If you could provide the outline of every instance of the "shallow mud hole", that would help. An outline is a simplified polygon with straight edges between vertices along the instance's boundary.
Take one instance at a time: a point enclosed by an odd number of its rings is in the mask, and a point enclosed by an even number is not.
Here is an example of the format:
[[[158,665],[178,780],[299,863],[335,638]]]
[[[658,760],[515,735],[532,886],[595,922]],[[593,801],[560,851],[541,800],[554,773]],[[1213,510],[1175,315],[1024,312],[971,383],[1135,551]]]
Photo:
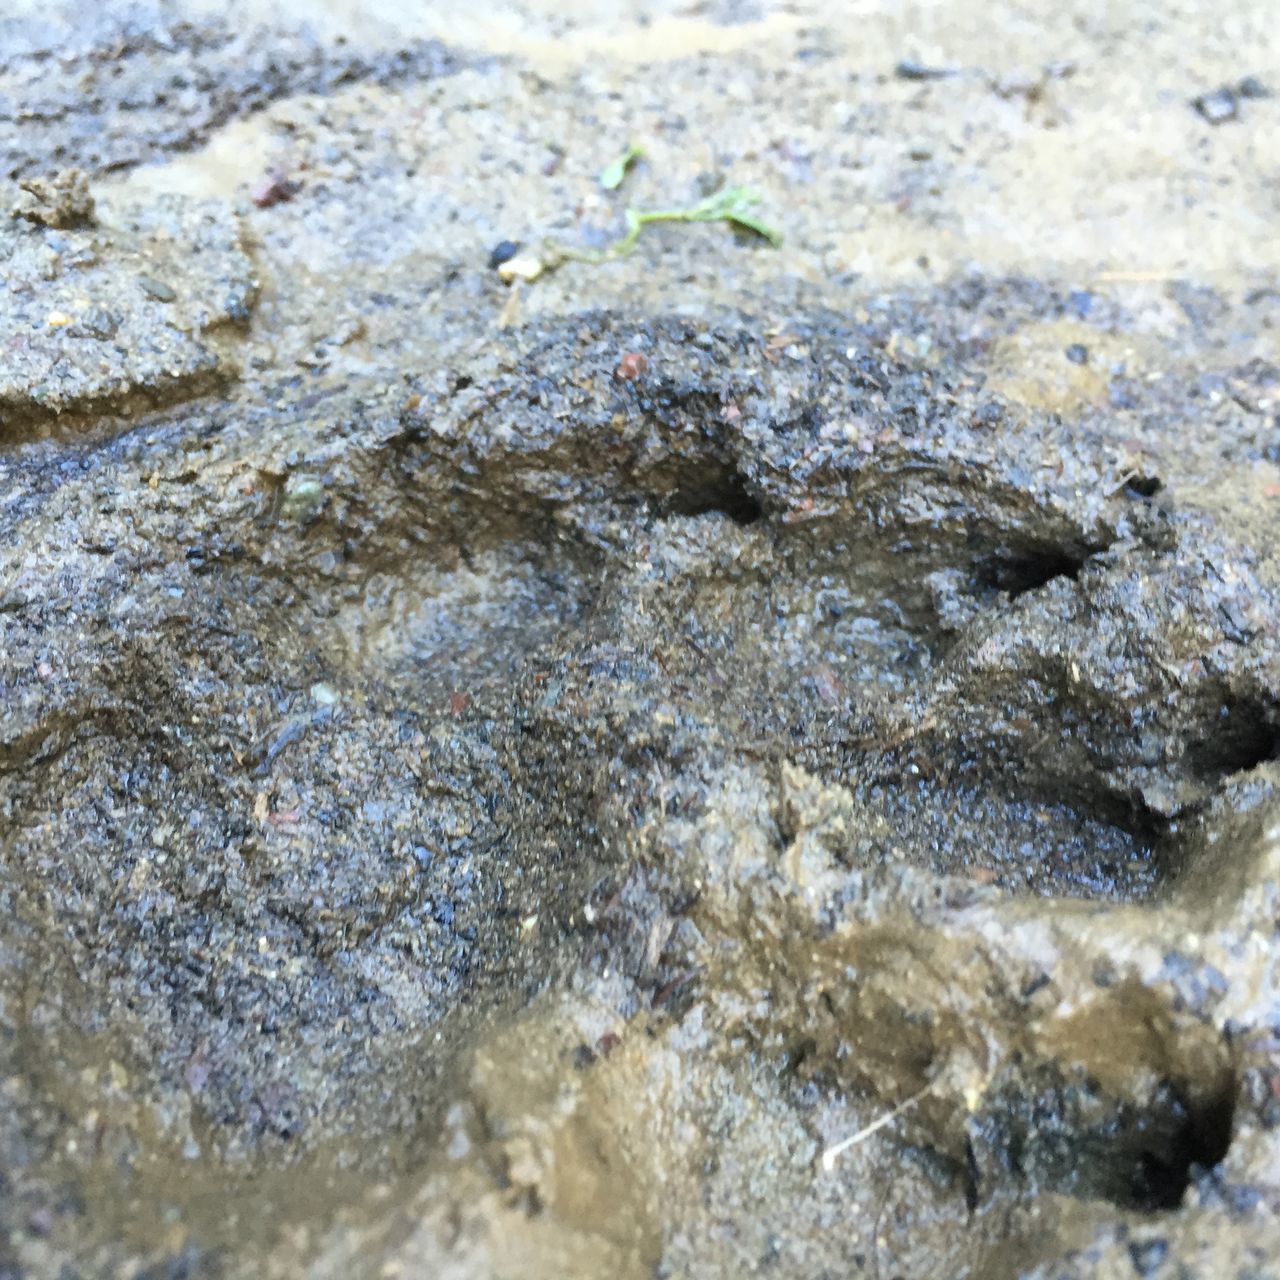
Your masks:
[[[1091,551],[1074,554],[1062,549],[1049,548],[1039,552],[1030,551],[1021,555],[987,560],[981,563],[975,576],[977,585],[988,590],[1006,593],[1011,599],[1038,589],[1059,578],[1076,579]]]
[[[1236,1082],[1233,1073],[1224,1069],[1219,1088],[1202,1099],[1189,1099],[1175,1082],[1160,1082],[1142,1108],[1110,1104],[1088,1080],[1036,1088],[1034,1075],[973,1128],[969,1147],[971,1194],[976,1200],[1007,1188],[1029,1187],[1112,1204],[1149,1215],[1178,1208],[1189,1187],[1219,1165],[1230,1147]]]
[[[718,468],[709,468],[705,474],[694,473],[683,479],[679,486],[664,503],[660,513],[665,515],[691,517],[710,514],[722,514],[737,524],[743,526],[754,524],[763,517],[764,511],[757,496],[752,493],[743,474],[731,465]]]
[[[1192,768],[1205,779],[1219,780],[1233,774],[1251,771],[1266,763],[1280,758],[1280,707],[1274,703],[1254,703],[1232,702],[1222,705],[1218,719],[1210,726],[1210,732],[1204,739],[1192,745],[1190,755]]]

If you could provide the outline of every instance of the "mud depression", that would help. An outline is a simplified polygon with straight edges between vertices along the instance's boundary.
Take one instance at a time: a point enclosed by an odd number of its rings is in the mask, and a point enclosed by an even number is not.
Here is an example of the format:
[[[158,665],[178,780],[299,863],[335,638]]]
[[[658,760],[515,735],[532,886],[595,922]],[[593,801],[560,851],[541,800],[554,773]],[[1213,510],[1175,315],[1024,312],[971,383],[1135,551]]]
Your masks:
[[[334,5],[319,13],[177,6],[25,7],[0,22],[0,273],[0,1276],[71,1277],[1267,1277],[1280,1253],[1280,371],[1275,184],[1275,26],[1263,4],[1174,18],[1138,2],[1085,18],[796,5],[522,6],[489,19]],[[631,208],[691,207],[742,185],[782,245],[724,222],[647,225],[630,255],[610,256]],[[615,192],[596,179],[630,139],[644,147]],[[547,269],[513,284],[493,269],[524,254]]]

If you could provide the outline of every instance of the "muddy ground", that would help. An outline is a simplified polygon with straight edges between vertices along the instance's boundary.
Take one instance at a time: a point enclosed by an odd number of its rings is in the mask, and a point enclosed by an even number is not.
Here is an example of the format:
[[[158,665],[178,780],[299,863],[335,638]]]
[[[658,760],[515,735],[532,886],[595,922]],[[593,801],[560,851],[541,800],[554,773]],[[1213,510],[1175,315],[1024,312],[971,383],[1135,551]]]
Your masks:
[[[1170,7],[743,3],[452,6],[20,3],[0,19],[0,692],[0,1277],[83,1277],[1253,1277],[1280,1275],[1280,241],[1280,48],[1270,1]],[[618,258],[625,208],[684,208],[743,185],[782,245],[722,222],[653,224]],[[613,192],[596,178],[630,139],[646,151]]]

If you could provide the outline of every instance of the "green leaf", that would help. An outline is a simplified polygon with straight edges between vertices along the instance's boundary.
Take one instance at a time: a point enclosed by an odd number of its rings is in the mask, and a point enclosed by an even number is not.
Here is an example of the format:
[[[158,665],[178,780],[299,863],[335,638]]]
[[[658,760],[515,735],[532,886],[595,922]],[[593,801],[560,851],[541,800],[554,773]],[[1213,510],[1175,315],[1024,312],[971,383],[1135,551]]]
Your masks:
[[[776,248],[782,245],[782,236],[780,232],[764,223],[761,219],[752,214],[739,209],[728,212],[725,217],[734,224],[760,236]]]
[[[760,202],[759,194],[746,187],[730,187],[713,194],[691,206],[675,209],[647,211],[627,210],[628,234],[618,246],[619,251],[626,252],[633,246],[639,227],[651,222],[666,221],[697,222],[726,221],[762,237],[775,247],[781,246],[782,235],[752,212]]]
[[[598,178],[600,186],[606,190],[616,190],[621,184],[631,164],[644,156],[644,150],[640,146],[629,142],[623,152],[601,171]]]
[[[690,220],[702,221],[725,220],[764,238],[774,247],[779,247],[782,242],[781,234],[758,217],[752,210],[761,202],[759,194],[746,187],[729,187],[706,198],[690,210]]]

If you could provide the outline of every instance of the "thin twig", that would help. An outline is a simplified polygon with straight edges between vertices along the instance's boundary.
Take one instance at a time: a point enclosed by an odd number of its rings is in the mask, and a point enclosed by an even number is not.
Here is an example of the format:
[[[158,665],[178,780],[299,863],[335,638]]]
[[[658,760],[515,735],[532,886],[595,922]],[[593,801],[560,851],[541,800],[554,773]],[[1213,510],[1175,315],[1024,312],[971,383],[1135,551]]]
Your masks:
[[[903,745],[915,737],[936,727],[936,715],[931,713],[926,715],[916,724],[906,726],[888,737],[869,736],[843,740],[840,745],[856,750],[891,750]]]
[[[891,1123],[926,1097],[935,1086],[932,1082],[873,1122],[845,1139],[829,1147],[822,1153],[821,1164],[824,1171],[829,1172],[834,1168],[837,1158],[846,1151],[866,1140]]]

